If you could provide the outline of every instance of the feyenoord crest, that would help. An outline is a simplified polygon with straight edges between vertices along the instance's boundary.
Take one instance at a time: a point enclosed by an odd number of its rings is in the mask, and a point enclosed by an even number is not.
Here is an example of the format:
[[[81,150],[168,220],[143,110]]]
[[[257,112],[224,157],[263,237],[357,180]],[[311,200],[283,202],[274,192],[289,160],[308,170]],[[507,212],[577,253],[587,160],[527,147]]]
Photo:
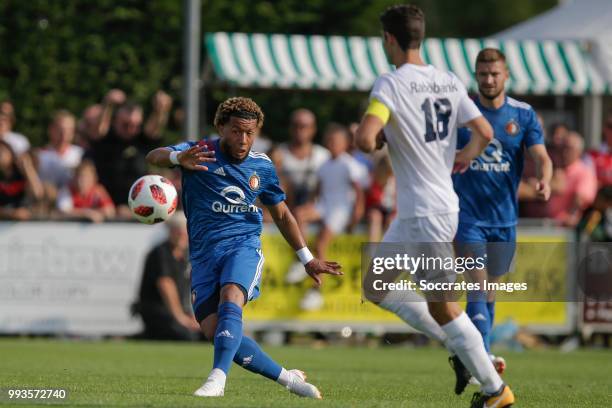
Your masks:
[[[520,128],[519,125],[515,119],[511,119],[505,126],[505,132],[511,136],[514,136],[519,133]]]
[[[254,174],[250,176],[248,184],[251,189],[252,190],[256,190],[259,188],[260,184],[260,180],[259,176],[255,173],[252,173]]]

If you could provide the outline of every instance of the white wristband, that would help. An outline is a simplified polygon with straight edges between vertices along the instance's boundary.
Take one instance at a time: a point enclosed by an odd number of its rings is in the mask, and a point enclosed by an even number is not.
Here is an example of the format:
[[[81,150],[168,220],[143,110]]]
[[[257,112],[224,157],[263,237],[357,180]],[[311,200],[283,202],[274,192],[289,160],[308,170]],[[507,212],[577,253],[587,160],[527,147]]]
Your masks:
[[[169,157],[169,161],[174,165],[180,165],[178,158],[178,156],[180,152],[178,151],[171,151]]]
[[[308,248],[309,247],[304,247],[295,252],[297,255],[302,264],[305,265],[311,261],[314,257]]]

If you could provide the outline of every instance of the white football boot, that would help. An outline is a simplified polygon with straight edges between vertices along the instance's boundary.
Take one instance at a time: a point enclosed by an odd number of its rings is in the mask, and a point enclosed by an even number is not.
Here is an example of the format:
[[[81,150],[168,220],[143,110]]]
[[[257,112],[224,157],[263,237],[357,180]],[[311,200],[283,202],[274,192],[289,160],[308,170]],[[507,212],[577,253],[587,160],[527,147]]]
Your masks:
[[[199,397],[220,397],[224,396],[225,374],[222,370],[218,369],[213,369],[207,379],[200,388],[195,391],[193,395]]]
[[[318,399],[322,399],[321,394],[317,387],[311,384],[306,382],[306,377],[305,373],[297,369],[293,369],[288,371],[291,374],[291,378],[286,388],[292,393],[302,397]]]

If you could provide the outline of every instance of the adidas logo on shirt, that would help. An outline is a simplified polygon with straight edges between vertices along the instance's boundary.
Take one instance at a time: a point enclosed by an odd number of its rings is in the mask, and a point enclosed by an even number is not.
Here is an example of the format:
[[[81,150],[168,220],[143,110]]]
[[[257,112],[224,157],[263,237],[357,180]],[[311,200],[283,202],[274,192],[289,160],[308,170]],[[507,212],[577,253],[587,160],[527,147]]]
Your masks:
[[[234,336],[228,331],[230,330],[224,330],[222,331],[215,336],[218,337],[223,337],[234,338]]]
[[[218,175],[225,176],[226,176],[226,174],[223,167],[220,167],[216,169],[213,173]]]

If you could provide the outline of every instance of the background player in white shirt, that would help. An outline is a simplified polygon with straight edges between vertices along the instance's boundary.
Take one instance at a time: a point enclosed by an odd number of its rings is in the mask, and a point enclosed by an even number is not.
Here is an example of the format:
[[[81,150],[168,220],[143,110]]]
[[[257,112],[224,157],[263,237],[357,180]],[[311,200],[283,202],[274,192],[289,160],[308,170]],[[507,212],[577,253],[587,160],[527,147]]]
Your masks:
[[[397,69],[378,78],[371,93],[370,105],[357,132],[357,144],[363,151],[370,152],[387,141],[396,178],[398,199],[398,218],[394,220],[382,241],[388,243],[451,243],[456,232],[458,221],[458,199],[453,189],[451,175],[453,171],[465,172],[471,160],[479,155],[493,137],[491,127],[468,96],[464,86],[452,73],[444,72],[425,64],[420,55],[420,46],[424,38],[425,26],[424,14],[417,6],[399,5],[388,8],[381,16],[386,56]],[[413,292],[393,291],[378,305],[394,312],[414,327],[443,342],[482,384],[482,392],[474,396],[472,407],[506,407],[514,403],[514,397],[509,387],[503,383],[489,359],[480,334],[458,304],[439,293],[426,293],[427,303],[407,299],[407,294],[417,295]],[[472,139],[461,151],[455,152],[458,125],[465,125],[472,129]],[[444,296],[443,300],[433,299],[431,295]],[[452,247],[448,244],[449,255],[452,256]]]

